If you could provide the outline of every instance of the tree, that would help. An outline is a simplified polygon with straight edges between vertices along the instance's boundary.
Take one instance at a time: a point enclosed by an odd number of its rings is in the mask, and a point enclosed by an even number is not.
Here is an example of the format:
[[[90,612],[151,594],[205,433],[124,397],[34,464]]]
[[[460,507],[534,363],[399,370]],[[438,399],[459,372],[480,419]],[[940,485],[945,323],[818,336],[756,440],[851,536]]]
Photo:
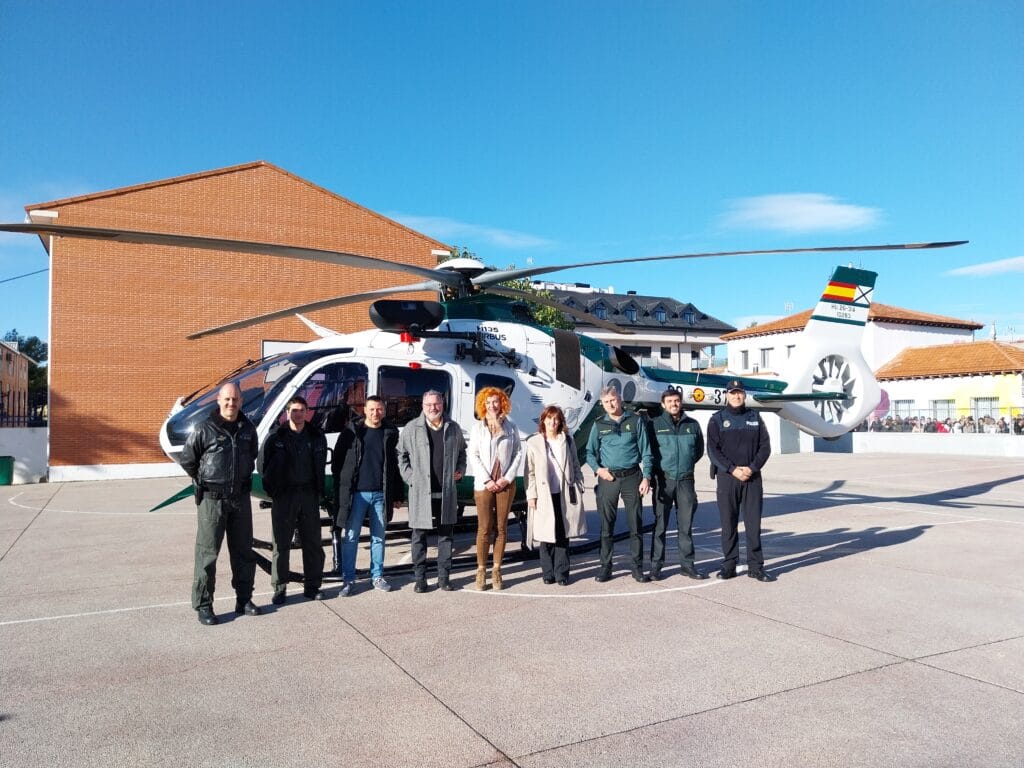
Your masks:
[[[570,318],[556,308],[543,304],[527,301],[532,316],[538,324],[560,329],[575,330],[575,324]],[[549,291],[536,289],[528,278],[520,278],[499,283],[499,285],[515,290],[534,295],[552,302],[558,301]],[[477,258],[476,254],[465,247],[454,246],[449,256],[441,256],[438,260],[439,264],[455,258]],[[509,265],[506,269],[516,269],[515,265]]]
[[[40,394],[45,395],[47,388],[47,368],[45,364],[48,358],[48,344],[35,336],[26,337],[18,333],[16,328],[7,332],[3,337],[3,341],[16,343],[20,352],[24,354],[33,361],[29,363],[28,376],[28,390],[30,402],[35,402]]]

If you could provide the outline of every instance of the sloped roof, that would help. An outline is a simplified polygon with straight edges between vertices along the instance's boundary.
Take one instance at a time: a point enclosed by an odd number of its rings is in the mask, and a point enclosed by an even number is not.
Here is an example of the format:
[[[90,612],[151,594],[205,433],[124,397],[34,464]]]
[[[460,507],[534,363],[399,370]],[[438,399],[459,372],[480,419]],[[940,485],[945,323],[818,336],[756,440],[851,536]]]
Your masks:
[[[964,320],[935,314],[916,311],[880,303],[872,303],[869,309],[868,322],[886,322],[911,325],[958,328],[969,330],[980,330],[984,325],[971,320]],[[786,317],[734,332],[723,336],[723,340],[729,341],[745,338],[802,330],[809,320],[813,310],[809,309]]]
[[[606,308],[606,320],[628,328],[638,328],[680,330],[697,330],[721,335],[736,329],[732,326],[703,312],[691,303],[678,301],[669,297],[643,296],[632,294],[586,293],[561,289],[549,289],[552,296],[559,302],[594,315],[599,304]],[[634,323],[626,318],[625,311],[631,307],[637,309],[637,319]],[[655,310],[664,309],[666,316],[664,323],[655,318]],[[693,323],[686,318],[692,312]],[[585,321],[579,320],[578,324],[586,325]]]
[[[443,243],[338,194],[266,161],[259,160],[247,163],[172,177],[164,179],[45,202],[27,205],[24,208],[27,213],[39,209],[49,209],[121,195],[190,181],[263,168],[291,179],[305,186],[324,194],[345,205],[394,226],[405,230],[440,248],[450,249],[450,246]],[[47,238],[40,236],[44,243]]]
[[[877,380],[889,380],[1024,372],[1024,350],[1011,344],[995,341],[978,341],[932,346],[907,348],[875,372]]]

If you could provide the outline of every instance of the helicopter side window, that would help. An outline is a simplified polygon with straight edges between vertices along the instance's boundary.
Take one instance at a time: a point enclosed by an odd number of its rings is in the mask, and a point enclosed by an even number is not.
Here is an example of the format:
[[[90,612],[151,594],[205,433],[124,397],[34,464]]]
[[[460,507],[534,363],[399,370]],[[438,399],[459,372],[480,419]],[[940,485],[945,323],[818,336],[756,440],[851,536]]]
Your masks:
[[[308,402],[307,421],[313,423],[327,433],[335,433],[341,431],[348,422],[351,412],[361,413],[367,395],[368,377],[368,369],[364,364],[345,362],[329,364],[313,372],[299,388],[296,394],[302,396]],[[283,423],[287,417],[283,410],[279,417],[279,422]]]
[[[487,373],[477,374],[475,381],[475,396],[483,389],[489,387],[494,387],[504,391],[510,399],[515,386],[515,380],[507,377]],[[476,415],[474,408],[474,418],[478,418]]]
[[[426,391],[435,390],[443,394],[445,403],[445,413],[450,414],[451,396],[451,378],[445,371],[430,369],[412,369],[407,367],[381,366],[378,370],[377,395],[384,400],[386,408],[386,417],[400,427],[411,421],[422,413],[422,396]]]

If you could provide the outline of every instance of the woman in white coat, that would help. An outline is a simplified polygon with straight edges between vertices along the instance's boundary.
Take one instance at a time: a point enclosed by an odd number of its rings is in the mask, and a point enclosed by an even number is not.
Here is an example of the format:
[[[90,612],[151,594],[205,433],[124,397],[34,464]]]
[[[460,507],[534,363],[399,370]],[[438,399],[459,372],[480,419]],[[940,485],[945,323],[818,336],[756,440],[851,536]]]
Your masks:
[[[565,425],[564,412],[557,406],[549,405],[542,412],[539,419],[539,433],[526,440],[526,492],[528,504],[528,545],[539,547],[544,584],[558,584],[564,586],[569,583],[569,538],[584,535],[586,531],[586,522],[582,504],[583,478],[575,444]]]
[[[503,586],[501,568],[507,537],[507,522],[516,491],[516,480],[522,464],[522,449],[518,430],[508,417],[511,407],[508,395],[497,387],[485,387],[478,393],[475,404],[478,419],[470,430],[470,441],[467,457],[470,471],[474,479],[474,497],[478,521],[476,548],[477,562],[476,588],[483,591],[486,587],[486,568],[490,547],[491,531],[495,530],[493,562],[491,580],[494,590],[500,590]]]

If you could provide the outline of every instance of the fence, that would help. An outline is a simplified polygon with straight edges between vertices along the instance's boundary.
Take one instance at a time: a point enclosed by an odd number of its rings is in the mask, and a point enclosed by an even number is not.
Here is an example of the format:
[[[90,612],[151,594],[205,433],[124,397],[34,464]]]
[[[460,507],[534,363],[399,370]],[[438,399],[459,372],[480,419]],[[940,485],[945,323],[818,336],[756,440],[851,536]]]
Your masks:
[[[0,428],[13,427],[47,427],[48,410],[46,392],[29,394],[23,391],[8,391],[0,391]]]

